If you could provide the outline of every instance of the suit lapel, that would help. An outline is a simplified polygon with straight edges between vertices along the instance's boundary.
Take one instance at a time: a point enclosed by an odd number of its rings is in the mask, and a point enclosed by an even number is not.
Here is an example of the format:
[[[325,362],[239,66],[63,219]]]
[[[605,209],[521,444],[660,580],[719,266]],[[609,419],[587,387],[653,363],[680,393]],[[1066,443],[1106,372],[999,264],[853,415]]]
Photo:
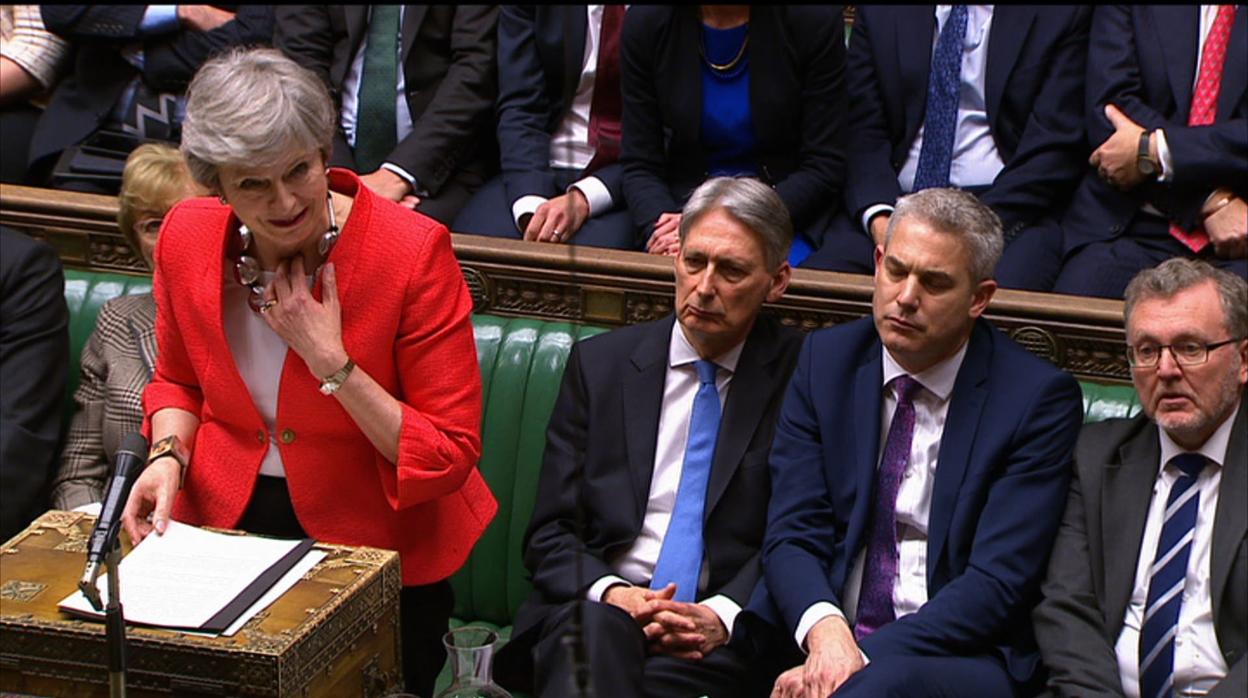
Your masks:
[[[1244,495],[1248,490],[1248,407],[1241,398],[1239,412],[1232,430],[1219,487],[1218,507],[1215,515],[1211,549],[1212,610],[1216,622],[1220,621],[1221,600],[1225,593],[1235,555],[1248,530],[1248,512],[1244,505]],[[1244,16],[1242,12],[1237,15],[1237,22]]]
[[[768,405],[773,376],[770,368],[775,359],[778,346],[773,328],[769,322],[760,318],[756,323],[741,353],[726,401],[713,460],[703,518],[708,518],[734,475]]]
[[[994,5],[992,23],[988,39],[987,74],[985,80],[985,101],[991,129],[995,132],[996,122],[1002,97],[1035,17],[1036,10],[1033,6],[1019,5]]]
[[[1232,115],[1237,104],[1241,101],[1248,86],[1248,8],[1241,4],[1237,9],[1228,43],[1217,106],[1218,120],[1226,120]]]
[[[1101,526],[1103,541],[1106,594],[1106,620],[1112,627],[1119,628],[1134,588],[1137,564],[1141,553],[1140,547],[1153,489],[1160,466],[1160,445],[1156,425],[1150,424],[1119,449],[1117,460],[1104,465],[1103,485],[1101,491]]]
[[[1192,84],[1196,76],[1196,54],[1199,38],[1199,6],[1154,6],[1147,8],[1152,12],[1156,37],[1137,37],[1138,40],[1154,40],[1164,54],[1168,79],[1178,112],[1185,117],[1189,112],[1192,95]]]
[[[855,376],[853,400],[851,404],[855,405],[853,430],[855,491],[853,510],[849,518],[850,523],[847,535],[847,550],[856,551],[861,549],[862,535],[870,524],[871,508],[875,498],[875,489],[880,448],[881,414],[883,397],[882,346],[877,338],[867,351],[868,359],[859,368]]]
[[[627,455],[633,482],[636,520],[639,525],[644,515],[653,469],[668,358],[669,343],[675,316],[669,316],[667,320],[652,326],[647,336],[639,343],[630,356],[633,371],[626,374],[621,387],[623,394],[624,430]]]
[[[428,5],[404,5],[400,36],[400,65],[405,66],[419,28],[428,9]]]
[[[913,97],[902,100],[905,106],[906,142],[912,142],[924,117],[936,26],[935,7],[931,5],[917,6],[900,6],[894,9],[893,40],[897,48],[897,65],[902,78],[901,93]]]
[[[561,102],[557,105],[559,117],[567,112],[573,102],[580,77],[588,29],[588,15],[584,6],[552,8],[562,15],[563,33],[560,43],[564,50],[564,60],[562,81]]]
[[[340,8],[343,13],[350,51],[344,62],[346,66],[350,65],[366,33],[369,15],[369,5],[347,5]]]
[[[977,321],[969,341],[969,346],[956,378],[939,447],[929,520],[927,571],[930,586],[932,570],[936,569],[950,526],[958,493],[967,470],[987,393],[988,370],[993,358],[993,342],[991,331],[983,320]]]

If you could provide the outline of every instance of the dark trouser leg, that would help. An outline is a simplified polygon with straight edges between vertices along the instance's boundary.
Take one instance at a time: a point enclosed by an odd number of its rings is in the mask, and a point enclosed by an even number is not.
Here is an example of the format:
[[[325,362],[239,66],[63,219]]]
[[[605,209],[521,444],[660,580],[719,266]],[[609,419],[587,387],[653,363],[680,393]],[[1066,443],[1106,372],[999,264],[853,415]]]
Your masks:
[[[483,185],[459,212],[451,226],[452,232],[518,239],[522,236],[517,229],[510,211],[510,204],[507,200],[502,177],[498,175]]]
[[[0,110],[0,182],[19,184],[25,184],[30,141],[42,111],[27,104],[17,104]]]
[[[428,197],[421,197],[421,202],[415,210],[446,225],[451,226],[459,212],[467,205],[474,193],[484,185],[486,180],[482,175],[472,170],[460,169],[447,180],[436,195]]]
[[[852,676],[836,693],[836,698],[964,698],[970,694],[980,698],[1020,698],[1024,695],[1011,679],[1000,661],[991,657],[979,656],[975,657],[892,657],[873,661],[865,668]]]
[[[839,212],[824,231],[822,241],[818,248],[801,264],[801,268],[863,274],[874,274],[874,245],[868,235],[860,229],[859,224],[843,212]]]
[[[996,268],[995,277],[1001,287],[1033,291],[1050,291],[1062,267],[1063,241],[1061,227],[1055,219],[1044,219],[1024,229],[1012,240],[1006,244],[1002,257]]]
[[[405,586],[400,593],[400,605],[402,658],[406,690],[424,697],[433,696],[436,679],[446,660],[446,652],[442,640],[448,629],[448,624],[454,605],[454,593],[449,581],[444,580],[430,585],[420,586]]]

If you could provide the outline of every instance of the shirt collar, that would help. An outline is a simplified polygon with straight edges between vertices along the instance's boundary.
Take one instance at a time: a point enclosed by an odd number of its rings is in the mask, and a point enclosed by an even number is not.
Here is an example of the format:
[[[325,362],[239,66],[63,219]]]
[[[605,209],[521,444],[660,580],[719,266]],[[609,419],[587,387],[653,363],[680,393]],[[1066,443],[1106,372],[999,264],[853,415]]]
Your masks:
[[[1232,429],[1237,417],[1238,412],[1243,406],[1242,400],[1200,448],[1195,451],[1220,467],[1224,466]],[[1164,468],[1175,456],[1190,452],[1174,442],[1165,429],[1159,429],[1161,448],[1161,463]]]
[[[702,358],[686,338],[679,321],[673,323],[672,335],[669,345],[669,366],[673,368],[694,363]],[[726,369],[730,373],[734,373],[745,342],[744,340],[717,357],[713,357],[712,361],[720,368]]]
[[[953,389],[961,365],[965,357],[969,343],[968,339],[954,355],[913,376],[913,378],[942,402],[948,399]],[[882,346],[883,362],[883,386],[887,386],[897,376],[910,374],[896,362],[887,348]]]

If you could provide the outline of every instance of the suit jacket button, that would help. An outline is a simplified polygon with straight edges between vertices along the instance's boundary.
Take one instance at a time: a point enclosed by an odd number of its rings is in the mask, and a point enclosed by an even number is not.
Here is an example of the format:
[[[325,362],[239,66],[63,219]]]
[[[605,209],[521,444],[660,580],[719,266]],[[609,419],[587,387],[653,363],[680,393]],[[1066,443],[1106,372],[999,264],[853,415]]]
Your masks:
[[[291,429],[288,428],[283,430],[280,434],[280,439],[282,443],[287,444],[294,443],[296,436],[295,432]]]
[[[263,444],[266,442],[266,433],[262,430],[256,430],[256,439],[258,443]]]
[[[1120,234],[1123,230],[1123,225],[1115,225],[1111,227],[1111,232],[1115,234]]]

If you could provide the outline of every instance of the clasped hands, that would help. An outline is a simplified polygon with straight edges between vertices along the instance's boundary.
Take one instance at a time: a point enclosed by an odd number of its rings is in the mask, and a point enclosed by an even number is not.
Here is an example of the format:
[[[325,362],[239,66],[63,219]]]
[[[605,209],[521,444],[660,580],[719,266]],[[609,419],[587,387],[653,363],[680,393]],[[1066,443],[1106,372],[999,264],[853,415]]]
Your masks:
[[[642,628],[651,654],[660,654],[688,660],[700,660],[730,639],[727,630],[719,616],[710,608],[701,604],[675,601],[676,584],[670,583],[661,590],[653,590],[642,587],[620,585],[611,587],[603,595],[603,602],[616,606],[628,613]]]
[[[780,675],[774,685],[770,698],[827,698],[837,690],[855,673],[865,667],[863,656],[845,619],[839,616],[828,616],[817,622],[807,634],[806,643],[809,653],[804,664],[791,668]]]

